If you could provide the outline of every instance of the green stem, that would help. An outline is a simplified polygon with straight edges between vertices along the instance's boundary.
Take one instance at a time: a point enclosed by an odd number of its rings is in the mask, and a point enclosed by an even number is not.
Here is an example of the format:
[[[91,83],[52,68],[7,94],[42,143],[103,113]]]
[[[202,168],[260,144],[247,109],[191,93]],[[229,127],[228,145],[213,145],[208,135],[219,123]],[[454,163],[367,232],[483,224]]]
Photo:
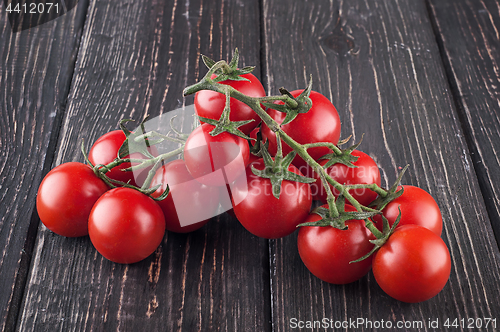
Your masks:
[[[202,90],[211,90],[223,93],[214,87],[222,84],[215,83],[211,77],[218,69],[222,69],[224,73],[231,70],[231,69],[225,60],[221,60],[213,65],[205,75],[200,81],[192,85],[185,88],[183,92],[184,96],[190,95]],[[250,98],[252,97],[247,97]]]
[[[364,208],[349,192],[347,188],[343,185],[339,183],[329,176],[325,179],[346,198],[358,211],[362,211]]]
[[[176,149],[163,154],[161,154],[156,157],[149,159],[123,158],[118,158],[106,165],[94,165],[94,173],[111,187],[113,188],[117,185],[128,187],[139,190],[141,192],[145,193],[149,188],[157,169],[162,165],[162,161],[166,160],[183,152],[185,143],[182,143],[180,147]],[[136,162],[140,164],[133,166],[136,169],[141,169],[153,166],[148,172],[146,179],[140,189],[129,184],[113,180],[105,175],[109,170],[126,162]],[[131,169],[126,169],[125,171],[131,171]]]
[[[181,146],[180,147],[176,149],[160,155],[159,156],[154,158],[147,161],[149,164],[153,164],[153,166],[151,170],[149,170],[148,175],[144,183],[141,188],[141,190],[144,190],[150,187],[153,178],[158,168],[162,165],[162,161],[166,160],[183,152],[185,144],[181,144]]]
[[[369,189],[375,192],[382,197],[386,197],[388,194],[388,192],[387,191],[380,187],[375,183],[371,184],[363,184],[349,185],[345,185],[345,186],[347,190],[356,189]]]
[[[333,143],[323,142],[320,142],[316,143],[312,143],[304,144],[303,147],[305,147],[307,149],[315,147],[326,147],[332,150],[338,155],[342,155],[342,152],[340,148],[334,144]]]
[[[282,95],[278,96],[268,96],[256,98],[259,102],[269,102],[280,101],[284,102],[292,108],[294,108],[298,107],[298,105],[297,101],[291,98],[287,95]]]
[[[213,84],[211,80],[204,77],[206,78],[204,78],[198,82],[190,86],[185,88],[183,92],[184,96],[190,95],[202,90],[211,90],[218,91],[213,89]]]
[[[165,160],[179,154],[183,151],[184,147],[184,143],[182,143],[180,147],[176,149],[160,155],[156,157],[149,159],[127,158],[117,158],[110,163],[106,165],[99,165],[99,171],[104,174],[116,167],[124,163],[138,163],[138,165],[133,165],[134,169],[141,169],[153,166],[159,161]]]
[[[362,205],[349,193],[345,186],[336,181],[327,173],[325,169],[314,160],[303,146],[295,141],[290,136],[282,134],[282,138],[284,142],[297,152],[297,154],[303,158],[307,163],[309,165],[319,172],[319,175],[323,183],[324,188],[327,190],[329,189],[328,182],[345,197],[358,211],[362,211],[363,209]]]
[[[380,231],[369,218],[365,220],[365,225],[370,231],[377,239],[383,238],[384,236],[383,232]]]
[[[281,141],[280,136],[280,131],[276,132],[277,150],[275,157],[276,164],[280,164],[280,163],[283,158],[283,154]]]
[[[116,167],[126,162],[130,162],[130,159],[126,158],[120,159],[121,158],[117,158],[110,163],[106,165],[95,165],[95,166],[100,173],[104,174],[108,172],[115,167]]]
[[[326,200],[329,208],[330,214],[333,218],[335,218],[339,216],[339,212],[335,203],[335,197],[329,185],[328,184],[327,179],[325,175],[327,174],[321,166],[320,165],[321,170],[315,170],[319,175],[322,182],[323,186],[326,190],[327,196]]]
[[[224,94],[226,89],[229,89],[232,97],[246,104],[254,110],[259,115],[262,120],[277,136],[291,148],[301,157],[305,160],[308,165],[317,170],[323,184],[328,194],[329,187],[326,183],[329,182],[338,190],[343,193],[346,198],[350,200],[353,205],[358,211],[362,211],[361,205],[346,191],[342,185],[330,177],[324,169],[309,154],[304,146],[296,141],[281,129],[279,124],[266,112],[262,108],[259,102],[255,98],[249,97],[229,86],[225,85],[221,87],[217,87],[222,91],[218,91],[216,87],[214,90]],[[329,204],[330,211],[334,217],[339,216],[338,211],[334,204]],[[335,201],[333,194],[331,194],[330,200]]]

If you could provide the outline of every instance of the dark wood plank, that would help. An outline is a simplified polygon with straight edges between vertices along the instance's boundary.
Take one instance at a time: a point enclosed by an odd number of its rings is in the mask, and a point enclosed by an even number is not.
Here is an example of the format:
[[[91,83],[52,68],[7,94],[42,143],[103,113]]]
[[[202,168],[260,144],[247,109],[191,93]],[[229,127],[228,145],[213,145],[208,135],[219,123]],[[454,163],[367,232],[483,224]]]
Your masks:
[[[500,55],[500,5],[498,1],[487,0],[483,1],[428,1],[438,40],[443,56],[447,73],[450,79],[453,95],[457,104],[460,119],[467,137],[467,142],[472,155],[473,165],[476,171],[488,213],[493,225],[497,241],[500,243],[500,175],[498,171],[500,148],[499,140],[500,132],[500,108],[499,99],[500,75],[498,71]]]
[[[496,297],[500,284],[499,253],[458,118],[424,1],[336,1],[294,2],[265,0],[264,4],[265,54],[268,91],[275,95],[280,85],[292,89],[305,87],[309,73],[314,77],[313,89],[327,95],[338,108],[343,125],[342,136],[346,137],[353,133],[355,142],[365,133],[365,139],[360,149],[370,154],[379,163],[385,186],[393,182],[401,166],[410,164],[410,169],[403,179],[404,183],[416,185],[430,192],[439,204],[444,218],[443,238],[449,247],[452,259],[452,272],[449,282],[439,295],[423,303],[408,305],[391,299],[378,287],[371,273],[357,282],[341,287],[322,282],[309,273],[298,257],[295,236],[276,241],[271,247],[274,259],[271,265],[274,331],[289,331],[292,318],[306,321],[326,318],[341,322],[363,318],[374,322],[389,321],[395,326],[398,321],[423,322],[424,326],[412,330],[442,330],[445,319],[498,318],[500,305]],[[434,329],[427,325],[429,320],[439,319],[440,328]],[[374,329],[364,326],[357,326],[366,330]]]
[[[224,215],[211,221],[205,228],[189,235],[167,234],[162,245],[151,257],[137,264],[125,265],[111,263],[96,252],[88,238],[68,239],[60,237],[41,227],[38,236],[33,264],[19,325],[20,330],[115,330],[148,331],[270,330],[269,315],[270,310],[267,241],[250,236],[234,219]],[[116,128],[119,120],[125,118],[141,120],[146,113],[153,117],[179,107],[193,103],[193,98],[182,99],[183,87],[195,82],[206,69],[200,67],[200,52],[218,59],[229,57],[236,46],[242,53],[241,64],[259,64],[259,8],[257,2],[198,1],[93,1],[90,6],[69,99],[67,115],[64,120],[55,164],[75,160],[83,161],[78,145],[83,137],[89,144],[105,132]]]
[[[86,8],[86,1],[80,1],[79,6],[64,16],[40,26],[16,33],[12,32],[3,3],[0,10],[0,89],[1,93],[0,104],[0,277],[2,283],[0,290],[0,330],[9,331],[14,329],[24,290],[38,223],[37,217],[32,217],[37,189],[36,185],[49,168],[54,154],[57,135],[64,111]]]

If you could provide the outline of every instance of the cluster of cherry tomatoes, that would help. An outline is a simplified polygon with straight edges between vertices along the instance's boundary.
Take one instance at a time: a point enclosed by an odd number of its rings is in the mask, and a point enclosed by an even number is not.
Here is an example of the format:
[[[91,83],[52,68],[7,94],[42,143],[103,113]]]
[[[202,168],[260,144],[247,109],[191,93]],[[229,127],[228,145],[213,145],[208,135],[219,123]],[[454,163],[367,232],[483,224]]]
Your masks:
[[[167,231],[183,233],[199,229],[220,212],[224,195],[230,202],[221,209],[227,210],[252,234],[269,240],[291,235],[299,227],[297,240],[298,252],[303,262],[312,274],[329,283],[342,284],[356,281],[372,270],[378,284],[390,296],[405,302],[420,302],[435,296],[445,285],[450,275],[451,263],[449,252],[441,237],[442,217],[436,201],[424,190],[410,185],[400,186],[401,195],[384,205],[380,213],[370,218],[346,220],[343,228],[313,225],[324,217],[312,211],[313,201],[321,201],[327,209],[327,192],[320,177],[304,159],[297,155],[285,167],[290,176],[281,180],[277,199],[272,176],[258,176],[273,166],[268,164],[277,153],[288,155],[293,149],[285,143],[278,144],[277,136],[246,103],[230,98],[230,121],[243,123],[239,128],[242,135],[226,132],[212,135],[216,126],[205,121],[191,133],[185,142],[182,159],[176,159],[155,168],[153,177],[148,176],[151,166],[138,172],[129,171],[134,162],[116,163],[119,150],[126,140],[126,133],[120,130],[109,132],[97,140],[89,151],[87,164],[72,162],[60,165],[49,172],[40,185],[37,198],[37,209],[41,220],[47,228],[60,235],[71,237],[88,235],[98,252],[111,261],[121,263],[134,263],[147,257],[157,249]],[[331,178],[342,185],[359,186],[349,190],[350,195],[363,206],[377,209],[378,193],[361,185],[382,184],[378,166],[369,155],[356,149],[351,152],[354,162],[329,164],[323,157],[334,152],[327,146],[315,146],[307,149],[308,154],[322,166]],[[323,142],[339,144],[341,123],[337,111],[328,98],[312,90],[308,96],[312,104],[311,108],[279,128],[298,143],[304,145]],[[195,110],[200,119],[222,119],[228,97],[216,91],[201,90],[195,94]],[[226,80],[212,83],[231,86],[242,94],[256,99],[265,97],[264,87],[252,73],[240,74],[241,80]],[[282,124],[287,114],[267,107],[266,113],[277,123]],[[345,203],[337,205],[347,213],[358,210],[341,196]],[[126,156],[136,162],[149,157],[141,154]],[[254,140],[257,136],[262,143],[260,152],[256,152]],[[149,149],[150,157],[159,155],[153,145]],[[304,90],[290,92],[292,98],[298,97]],[[329,190],[338,198],[339,192],[332,185]],[[294,174],[309,181],[294,181]],[[367,221],[376,226],[377,232],[367,226]],[[159,199],[167,189],[169,194],[163,199]],[[382,242],[380,234],[386,235]]]

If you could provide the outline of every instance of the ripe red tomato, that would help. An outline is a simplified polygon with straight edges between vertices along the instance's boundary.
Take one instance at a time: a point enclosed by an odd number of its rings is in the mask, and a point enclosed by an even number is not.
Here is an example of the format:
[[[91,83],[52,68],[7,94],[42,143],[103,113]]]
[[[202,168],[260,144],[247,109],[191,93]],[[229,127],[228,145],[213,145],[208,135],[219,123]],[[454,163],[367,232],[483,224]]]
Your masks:
[[[201,90],[195,94],[195,113],[199,116],[216,120],[219,120],[224,109],[226,101],[226,96],[217,92],[209,90]],[[231,97],[230,102],[230,121],[255,120],[238,128],[247,136],[261,121],[260,117],[247,105]],[[219,83],[231,86],[235,89],[244,94],[251,97],[264,97],[266,93],[261,83],[252,73],[240,75],[250,81],[241,81],[227,80]],[[214,79],[216,76],[215,74],[210,78]]]
[[[381,184],[381,178],[379,168],[373,159],[368,155],[362,151],[354,150],[351,155],[358,157],[357,161],[353,163],[357,168],[351,168],[343,164],[338,163],[331,166],[326,170],[331,177],[339,183],[351,185],[356,184],[369,184],[376,183],[379,187]],[[377,197],[378,194],[369,189],[352,189],[348,192],[361,204],[367,206]],[[327,194],[321,181],[318,174],[311,172],[313,177],[314,177],[318,180],[311,185],[313,194],[316,199],[326,203]],[[338,197],[339,192],[330,185],[330,187],[335,197]],[[327,162],[327,160],[322,160],[318,163],[323,167]]]
[[[282,184],[280,198],[276,199],[273,195],[271,183],[269,179],[262,178],[254,175],[249,164],[246,170],[246,175],[239,178],[231,188],[232,200],[234,213],[239,221],[248,231],[257,236],[268,239],[284,237],[294,232],[298,224],[304,221],[309,213],[312,202],[310,187],[308,184],[284,180]],[[262,170],[265,168],[263,159],[259,159],[251,164],[257,169]],[[297,174],[301,174],[295,166],[290,165],[288,170]]]
[[[126,137],[122,130],[115,130],[105,134],[98,138],[91,148],[88,155],[89,160],[94,166],[99,164],[106,165],[117,159],[118,152],[121,146],[125,142]],[[123,163],[107,172],[106,174],[109,178],[130,184],[136,186],[140,186],[145,179],[149,170],[150,169],[143,169],[135,171],[122,171],[134,165],[130,163]],[[145,158],[141,153],[132,153],[131,155],[126,157],[141,159]],[[155,156],[158,155],[155,145],[148,148],[151,154]]]
[[[244,172],[249,160],[249,148],[248,141],[240,137],[224,132],[216,136],[212,136],[209,134],[215,127],[206,123],[196,128],[189,136],[184,147],[184,158],[186,166],[191,176],[201,183],[206,185],[215,186],[223,186],[234,181],[238,176]]]
[[[109,260],[117,263],[130,264],[143,260],[154,252],[162,241],[165,231],[165,222],[162,210],[153,199],[131,188],[120,187],[108,191],[97,200],[90,214],[88,227],[90,239],[98,252]]]
[[[337,144],[340,136],[341,126],[340,118],[336,109],[332,103],[323,95],[312,90],[309,96],[312,102],[312,108],[306,113],[299,113],[295,119],[291,122],[282,126],[283,131],[300,144],[327,142]],[[277,151],[276,135],[265,125],[263,125],[263,136],[265,140],[269,140],[269,152],[274,156]],[[316,160],[332,151],[325,147],[316,147],[308,149],[309,154]],[[268,112],[270,116],[281,125],[287,114],[269,108]],[[293,163],[305,175],[307,164],[301,157],[296,156]],[[283,142],[282,147],[284,156],[293,150]],[[304,90],[298,90],[290,92],[295,98]]]
[[[85,164],[74,162],[69,162],[60,165],[51,170],[43,179],[38,190],[36,205],[39,217],[43,224],[49,229],[57,234],[68,237],[76,237],[88,235],[88,220],[91,209],[100,196],[104,194],[109,188],[102,180],[97,177],[89,166]]]
[[[219,205],[219,193],[220,187],[206,186],[193,179],[187,169],[183,160],[174,160],[158,169],[151,183],[151,188],[161,183],[161,187],[151,196],[158,197],[164,192],[168,184],[170,190],[168,196],[161,201],[157,202],[164,214],[167,230],[178,233],[187,233],[199,229],[204,225],[213,217],[217,215],[217,209]]]
[[[391,227],[399,214],[399,207],[401,210],[401,218],[398,227],[409,224],[419,225],[428,229],[435,233],[436,235],[441,236],[443,223],[440,210],[436,202],[431,195],[421,188],[409,185],[403,185],[404,191],[402,195],[389,203],[383,210],[383,214],[388,220]],[[378,229],[382,230],[382,218],[378,215],[373,218]],[[399,186],[398,190],[402,188]]]
[[[449,279],[451,268],[451,260],[447,246],[441,238],[431,231],[423,227],[415,225],[404,225],[397,228],[384,245],[373,256],[373,274],[380,287],[390,296],[400,301],[414,303],[425,301],[437,295],[443,288]]]
[[[305,226],[301,227],[298,234],[297,243],[299,254],[304,264],[312,274],[324,281],[334,284],[345,284],[353,282],[359,279],[368,273],[371,267],[372,261],[372,256],[359,262],[349,263],[364,256],[372,250],[374,245],[368,241],[375,238],[366,227],[363,220],[348,220],[346,223],[348,230],[342,230],[328,226],[323,227],[319,226]],[[313,222],[322,219],[319,215],[312,213],[304,222]],[[346,211],[357,211],[354,207],[347,205],[345,207]],[[322,206],[328,208],[327,204]]]

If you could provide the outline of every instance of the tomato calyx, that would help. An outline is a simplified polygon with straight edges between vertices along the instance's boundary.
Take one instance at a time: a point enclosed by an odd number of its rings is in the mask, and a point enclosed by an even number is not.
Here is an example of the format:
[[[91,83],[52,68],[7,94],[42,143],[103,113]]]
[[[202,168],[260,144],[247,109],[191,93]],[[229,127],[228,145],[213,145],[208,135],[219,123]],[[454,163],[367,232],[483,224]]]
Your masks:
[[[267,102],[262,102],[262,104],[268,108],[276,110],[280,112],[287,113],[285,117],[281,124],[281,125],[285,125],[289,123],[295,119],[300,113],[307,113],[311,109],[312,105],[312,101],[309,97],[312,90],[312,74],[310,80],[307,86],[299,96],[295,97],[286,89],[282,86],[279,90],[281,94],[284,98],[284,103],[275,103],[276,99],[266,97]]]
[[[241,69],[238,68],[239,54],[237,47],[229,64],[223,60],[216,62],[208,57],[203,55],[202,56],[203,61],[209,70],[202,80],[192,87],[202,87],[202,89],[212,89],[214,84],[224,86],[223,88],[226,100],[224,109],[219,119],[217,120],[205,117],[199,116],[200,121],[216,126],[210,133],[210,135],[215,136],[223,132],[227,132],[245,139],[250,140],[251,138],[244,134],[239,128],[254,121],[255,119],[239,121],[230,121],[230,113],[231,87],[223,84],[216,84],[227,80],[238,81],[251,81],[247,78],[242,76],[251,73],[255,67],[251,66],[245,67]],[[184,95],[191,94],[190,89],[186,88],[184,91]],[[214,79],[211,75],[215,75]]]
[[[263,142],[262,131],[262,127],[259,127],[257,132],[256,134],[256,138],[250,138],[249,143],[250,149],[250,153],[257,157],[263,158],[263,150],[268,151],[269,145],[269,141]],[[254,145],[251,141],[255,141]]]
[[[243,133],[239,128],[240,127],[254,121],[253,119],[249,120],[237,121],[230,121],[230,89],[226,89],[226,101],[224,109],[219,120],[216,120],[199,116],[198,117],[200,120],[216,127],[210,132],[210,136],[217,136],[223,132],[227,132],[240,137],[249,140],[253,140]]]
[[[358,143],[356,143],[346,149],[342,149],[334,150],[334,152],[327,154],[318,159],[321,160],[328,160],[326,164],[322,167],[325,169],[335,164],[339,163],[347,166],[351,168],[358,168],[354,164],[358,159],[359,157],[352,155],[352,152],[358,148],[362,142],[364,135],[364,133]],[[345,144],[349,141],[350,137],[340,142],[339,141],[339,145]]]
[[[398,176],[398,177],[391,187],[386,191],[385,195],[380,195],[368,206],[378,210],[382,210],[393,200],[401,196],[404,192],[404,188],[402,187],[398,190],[399,185],[406,170],[408,169],[409,165],[406,165],[402,170]]]
[[[281,185],[284,179],[285,180],[302,183],[311,183],[315,182],[315,178],[310,178],[290,171],[289,168],[297,152],[293,151],[283,157],[282,154],[281,145],[278,146],[278,151],[274,159],[271,156],[261,141],[261,149],[260,149],[265,166],[263,170],[260,170],[251,165],[251,170],[253,174],[262,178],[269,179],[271,183],[273,196],[277,199],[279,199],[281,192]],[[278,139],[279,137],[279,133],[277,133]]]
[[[255,66],[247,66],[243,68],[238,68],[239,56],[239,52],[236,47],[232,58],[229,64],[224,61],[217,62],[207,56],[202,55],[202,59],[207,68],[211,71],[212,74],[216,74],[218,76],[212,81],[216,83],[221,82],[226,80],[243,81],[249,81],[247,78],[240,76],[251,73],[254,70]]]
[[[382,233],[377,229],[371,220],[367,219],[365,221],[365,225],[372,233],[377,239],[372,240],[368,240],[374,245],[373,249],[364,256],[349,263],[356,263],[366,259],[372,255],[385,244],[396,229],[401,219],[401,211],[399,208],[399,214],[395,221],[391,227],[386,217],[381,214],[383,222],[383,228]]]
[[[155,158],[150,152],[148,148],[152,146],[161,142],[161,140],[150,140],[150,137],[145,136],[146,132],[144,124],[147,121],[148,117],[147,115],[141,122],[139,128],[142,130],[133,132],[126,128],[125,123],[134,121],[130,119],[124,119],[120,121],[119,125],[126,137],[125,141],[120,148],[118,152],[118,158],[124,158],[134,152],[140,153],[149,158]]]
[[[345,222],[349,220],[366,220],[380,213],[377,211],[345,211],[345,199],[341,194],[335,202],[337,213],[338,211],[338,216],[333,216],[329,208],[322,207],[322,206],[316,208],[311,212],[322,216],[320,220],[313,222],[308,222],[300,224],[297,226],[313,226],[326,227],[330,226],[342,230],[346,230],[347,228]]]

